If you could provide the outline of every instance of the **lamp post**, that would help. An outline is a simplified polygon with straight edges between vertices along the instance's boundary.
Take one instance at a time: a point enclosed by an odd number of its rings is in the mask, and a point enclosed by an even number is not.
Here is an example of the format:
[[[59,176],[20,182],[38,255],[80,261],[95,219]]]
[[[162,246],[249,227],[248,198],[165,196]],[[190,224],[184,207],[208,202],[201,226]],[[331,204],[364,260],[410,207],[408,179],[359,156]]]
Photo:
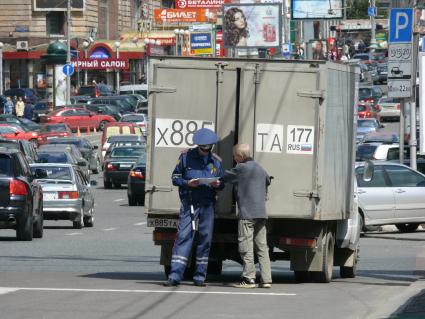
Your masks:
[[[116,69],[116,88],[117,94],[119,94],[120,86],[120,76],[119,69]],[[115,42],[116,52],[116,58],[119,59],[119,52],[120,42],[118,41]]]
[[[181,56],[185,55],[184,54],[184,50],[183,50],[185,45],[184,38],[185,31],[182,29],[180,29],[179,32],[180,38],[181,52]]]
[[[189,30],[185,30],[185,42],[186,52],[186,56],[189,56],[190,38],[189,40],[190,32]]]
[[[84,41],[83,43],[84,53],[84,58],[87,59],[88,53],[88,48],[90,44],[88,41]],[[87,85],[88,83],[88,72],[86,68],[84,71],[84,85]]]
[[[175,44],[175,55],[178,56],[178,52],[179,40],[179,29],[174,29],[175,39],[176,37]]]
[[[0,95],[3,95],[3,47],[4,45],[1,41],[0,43]]]

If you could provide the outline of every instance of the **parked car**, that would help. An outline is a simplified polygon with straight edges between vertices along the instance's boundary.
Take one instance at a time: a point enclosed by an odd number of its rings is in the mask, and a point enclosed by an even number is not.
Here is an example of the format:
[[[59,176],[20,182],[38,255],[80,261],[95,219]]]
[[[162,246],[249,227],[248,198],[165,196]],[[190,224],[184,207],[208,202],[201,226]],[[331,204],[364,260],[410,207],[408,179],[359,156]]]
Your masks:
[[[113,136],[109,137],[107,141],[105,143],[105,147],[107,147],[107,149],[104,155],[104,157],[108,156],[112,150],[114,148],[120,146],[129,146],[142,145],[146,145],[146,142],[143,136],[136,135],[132,134],[134,135],[121,135]]]
[[[29,163],[31,163],[36,162],[38,158],[36,149],[33,143],[29,142],[25,140],[17,140],[2,138],[0,138],[0,147],[9,148],[19,150],[21,151]]]
[[[138,126],[132,123],[124,122],[118,122],[114,123],[111,123],[105,126],[105,127],[102,133],[101,143],[102,147],[102,157],[104,156],[104,152],[106,152],[107,148],[108,147],[104,144],[109,137],[117,135],[124,135],[133,134],[141,136],[143,135],[142,129]]]
[[[88,110],[97,114],[102,114],[112,116],[115,120],[119,121],[122,117],[122,113],[120,112],[119,108],[113,105],[101,104],[88,104],[84,107]]]
[[[17,140],[26,140],[36,145],[38,144],[38,139],[40,135],[38,132],[33,132],[25,131],[23,128],[16,126],[8,124],[0,124],[0,137]]]
[[[381,120],[397,120],[397,122],[400,118],[400,103],[395,101],[393,98],[383,97],[382,97],[378,100],[377,105],[381,111],[379,112]]]
[[[377,160],[388,160],[388,153],[390,149],[396,148],[400,147],[398,143],[383,144],[378,142],[371,142],[367,143],[362,143],[357,146],[356,151],[356,161]]]
[[[49,163],[47,164],[31,164],[32,172],[41,171],[45,173],[45,177],[37,179],[43,190],[43,209],[44,219],[49,220],[69,220],[73,222],[73,228],[80,229],[84,226],[87,227],[93,227],[94,223],[94,197],[89,186],[97,184],[93,181],[91,185],[79,168],[80,167],[69,164],[55,164]]]
[[[114,94],[114,93],[111,87],[107,85],[103,84],[98,84],[94,85],[89,85],[81,86],[78,91],[78,95],[81,96],[89,96],[95,98],[95,97],[104,96],[109,96]]]
[[[89,95],[74,95],[76,96],[71,96],[70,99],[71,104],[82,104],[86,103],[93,98]]]
[[[132,85],[121,85],[120,88],[120,95],[139,94],[146,98],[148,97],[148,85],[146,84],[134,84]]]
[[[30,169],[29,165],[21,151],[11,148],[0,148],[0,228],[7,229],[16,229],[16,238],[20,241],[30,241],[34,238],[43,238],[43,217],[42,188],[33,178],[40,176],[37,171],[33,174]]]
[[[44,144],[46,145],[41,145],[39,148],[39,152],[60,151],[65,151],[69,152],[74,159],[74,161],[69,163],[74,164],[80,166],[85,175],[88,180],[90,180],[90,176],[91,172],[89,165],[89,163],[83,156],[79,150],[75,145],[71,144]]]
[[[405,165],[385,162],[375,162],[373,169],[372,179],[366,182],[362,177],[364,170],[363,164],[359,164],[356,168],[356,173],[358,188],[358,203],[363,225],[365,226],[378,225],[395,225],[400,232],[412,232],[416,230],[421,223],[425,223],[425,175],[413,170]]]
[[[135,124],[140,127],[141,127],[143,135],[146,136],[147,127],[147,123],[146,116],[142,113],[139,113],[135,114],[126,114],[121,118],[119,122],[126,122]]]
[[[1,114],[0,117],[0,124],[14,124],[18,125],[23,128],[27,131],[40,131],[42,127],[38,124],[30,120],[23,118],[19,118],[14,115],[10,114]]]
[[[46,124],[42,126],[41,130],[40,135],[38,138],[38,145],[41,145],[46,144],[53,139],[59,138],[62,137],[68,137],[73,135],[71,130],[67,125],[62,123],[63,124]]]
[[[39,99],[35,90],[30,88],[14,88],[4,91],[3,95],[6,96],[10,96],[12,99],[14,96],[21,97],[22,97],[24,102],[27,103],[35,104],[38,100]]]
[[[145,187],[146,165],[146,157],[144,153],[137,161],[133,167],[132,167],[128,176],[127,183],[128,187],[127,191],[128,201],[129,206],[134,206],[138,204],[143,206],[145,201]]]
[[[397,133],[389,132],[385,132],[379,131],[381,132],[372,132],[365,135],[362,141],[364,143],[373,143],[371,142],[385,143],[389,144],[390,143],[399,143],[399,136]]]
[[[46,116],[41,118],[41,123],[64,123],[68,125],[72,130],[76,130],[79,128],[96,128],[102,130],[108,123],[117,122],[114,118],[108,115],[96,114],[87,110],[83,108],[65,108],[57,110],[50,113]]]
[[[43,116],[49,113],[50,112],[48,102],[47,100],[40,100],[36,102],[33,108],[33,116],[32,120],[35,122],[39,123],[40,121],[40,116]]]
[[[380,84],[387,83],[388,71],[388,64],[386,63],[380,63],[377,68],[378,76],[378,81]]]
[[[357,121],[357,139],[356,137],[357,142],[360,142],[366,134],[371,132],[375,132],[380,128],[383,126],[375,119],[377,118],[366,118],[360,119],[360,117]]]
[[[88,104],[105,104],[114,105],[119,108],[120,112],[123,113],[130,113],[135,112],[138,108],[143,106],[142,103],[139,103],[138,99],[133,96],[121,95],[117,95],[119,96],[111,96],[99,97],[95,99],[90,100]]]
[[[103,176],[104,184],[104,188],[107,189],[112,188],[112,184],[118,189],[122,184],[127,184],[128,176],[132,167],[138,160],[141,156],[145,156],[146,150],[145,146],[121,146],[113,149],[109,155],[109,156],[105,158],[104,165]]]
[[[368,102],[372,104],[373,105],[375,105],[378,100],[383,96],[383,92],[381,88],[378,86],[362,86],[360,87],[359,88],[359,101],[362,102]]]
[[[359,103],[357,107],[357,114],[359,119],[363,119],[365,118],[372,119],[376,119],[377,123],[378,122],[380,121],[380,117],[379,114],[370,104],[366,103]]]
[[[89,164],[89,168],[92,172],[92,173],[96,174],[100,171],[101,167],[100,161],[97,150],[98,150],[98,146],[91,143],[88,139],[75,137],[69,137],[65,138],[57,138],[49,141],[49,144],[71,144],[76,146],[80,152],[82,156]]]

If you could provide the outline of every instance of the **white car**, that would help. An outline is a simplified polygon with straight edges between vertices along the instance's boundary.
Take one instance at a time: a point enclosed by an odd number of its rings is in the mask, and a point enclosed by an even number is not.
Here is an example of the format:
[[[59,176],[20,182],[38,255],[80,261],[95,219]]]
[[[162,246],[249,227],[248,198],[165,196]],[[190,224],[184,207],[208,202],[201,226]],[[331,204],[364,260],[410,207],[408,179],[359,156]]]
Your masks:
[[[393,98],[383,97],[381,97],[378,102],[377,105],[379,106],[380,112],[379,110],[380,119],[383,120],[387,120],[391,119],[396,120],[398,121],[400,117],[400,103],[395,101]]]
[[[364,165],[359,163],[356,167],[356,175],[358,187],[358,197],[359,211],[362,217],[363,226],[380,225],[395,225],[400,232],[412,232],[416,230],[421,223],[425,223],[425,175],[414,170],[404,165],[388,162],[382,162],[374,161],[373,178],[369,181],[362,180]]]
[[[362,143],[357,146],[356,155],[356,161],[373,160],[394,160],[394,155],[395,155],[393,151],[396,150],[397,157],[398,159],[398,152],[399,144],[397,143],[384,144],[376,142],[377,143]]]

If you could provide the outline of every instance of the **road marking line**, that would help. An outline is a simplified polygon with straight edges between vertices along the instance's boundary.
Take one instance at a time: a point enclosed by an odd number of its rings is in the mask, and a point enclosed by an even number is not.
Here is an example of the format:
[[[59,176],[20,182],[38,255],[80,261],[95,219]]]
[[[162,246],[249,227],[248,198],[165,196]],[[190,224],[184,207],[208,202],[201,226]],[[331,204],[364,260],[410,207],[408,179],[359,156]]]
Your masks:
[[[223,295],[242,295],[265,296],[295,296],[298,294],[292,293],[267,293],[245,292],[216,291],[194,290],[173,290],[179,288],[175,288],[172,290],[138,290],[116,289],[93,289],[71,288],[45,288],[41,287],[37,288],[19,287],[4,287],[4,289],[14,289],[14,291],[20,290],[33,291],[52,291],[75,292],[93,292],[132,293],[148,293],[171,294],[200,294]],[[1,286],[0,290],[3,289]]]
[[[134,226],[139,226],[147,224],[147,222],[142,222],[134,224]]]
[[[9,293],[14,292],[19,290],[19,288],[6,288],[0,287],[0,295]]]
[[[64,234],[67,236],[83,235],[81,234],[83,233],[78,232],[74,233]]]
[[[118,229],[116,228],[106,228],[108,229],[103,229],[103,231],[110,231]]]
[[[123,199],[118,199],[114,200],[114,202],[119,202],[125,200]]]

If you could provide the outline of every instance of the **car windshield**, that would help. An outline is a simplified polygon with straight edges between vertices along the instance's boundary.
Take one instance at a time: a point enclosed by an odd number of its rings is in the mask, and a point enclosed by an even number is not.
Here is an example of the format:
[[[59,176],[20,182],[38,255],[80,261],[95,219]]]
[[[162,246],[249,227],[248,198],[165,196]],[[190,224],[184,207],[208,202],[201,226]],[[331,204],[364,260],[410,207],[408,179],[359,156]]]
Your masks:
[[[375,121],[363,120],[358,120],[358,122],[357,126],[360,127],[367,128],[371,128],[376,127],[376,123]]]
[[[68,163],[68,158],[65,152],[52,152],[48,153],[42,152],[39,153],[38,154],[38,162],[43,163]]]
[[[144,116],[142,115],[127,115],[129,116],[125,116],[120,120],[123,122],[143,122],[144,120]]]
[[[144,149],[139,147],[128,147],[124,148],[117,148],[113,149],[111,153],[111,157],[139,157],[143,155],[144,153]]]
[[[5,176],[9,176],[10,170],[10,162],[11,160],[9,156],[5,154],[0,154],[0,175]]]
[[[65,132],[69,130],[65,124],[58,124],[56,125],[46,125],[43,127],[43,131],[48,132]]]
[[[42,178],[45,179],[50,179],[61,180],[72,181],[72,176],[71,171],[69,167],[61,167],[47,166],[49,167],[44,166],[40,166],[33,165],[31,168],[32,172],[35,173],[36,169],[40,169],[46,172],[47,177]]]
[[[144,152],[139,158],[136,163],[136,165],[146,165],[146,153]]]
[[[132,146],[141,145],[143,144],[139,141],[133,140],[135,141],[125,141],[113,142],[110,147],[111,149],[115,147],[122,146]]]
[[[375,151],[377,147],[376,145],[371,145],[363,144],[358,146],[356,154],[356,161],[362,161],[372,159]]]
[[[367,107],[364,105],[358,105],[358,112],[363,112],[367,110]]]
[[[83,144],[82,140],[76,139],[64,140],[58,139],[54,139],[49,142],[51,144],[70,144],[74,145],[78,147],[82,147],[83,145]]]
[[[368,88],[360,88],[359,91],[359,99],[361,99],[365,98],[370,97],[371,93],[371,90]]]
[[[393,99],[391,98],[381,98],[378,103],[378,104],[383,103],[395,103]]]

